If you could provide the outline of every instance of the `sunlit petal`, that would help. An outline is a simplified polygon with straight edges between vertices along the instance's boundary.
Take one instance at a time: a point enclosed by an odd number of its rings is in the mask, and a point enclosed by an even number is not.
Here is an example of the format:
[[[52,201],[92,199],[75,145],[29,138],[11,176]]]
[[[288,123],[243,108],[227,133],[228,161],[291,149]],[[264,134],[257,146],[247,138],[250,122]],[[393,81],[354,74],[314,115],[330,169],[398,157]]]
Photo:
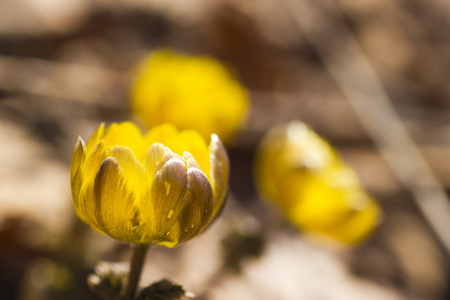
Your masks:
[[[196,168],[200,170],[202,169],[201,167],[195,159],[189,152],[185,151],[183,154],[184,159],[185,157],[187,169],[192,168]]]
[[[194,168],[189,168],[187,172],[187,188],[178,217],[181,230],[181,239],[186,240],[193,237],[201,231],[205,230],[214,218],[213,212],[214,196],[212,188],[205,174],[198,169]]]
[[[207,177],[210,178],[210,169],[209,152],[208,147],[205,141],[200,134],[192,130],[186,130],[180,132],[177,138],[175,145],[168,145],[171,149],[174,148],[173,151],[183,156],[183,152],[186,151],[190,153],[195,159]]]
[[[104,142],[102,140],[95,148],[90,155],[85,158],[84,165],[80,167],[78,177],[79,175],[82,182],[78,193],[73,191],[74,197],[74,204],[77,215],[84,221],[88,223],[87,219],[93,220],[95,228],[99,230],[99,225],[93,213],[95,212],[95,205],[93,195],[93,183],[101,164],[105,160],[108,155],[108,152]]]
[[[103,137],[104,135],[105,127],[104,129],[105,125],[106,124],[102,123],[100,125],[94,132],[91,136],[86,145],[86,155],[90,155],[91,153],[95,148]]]
[[[170,148],[172,148],[170,146],[175,143],[173,142],[178,134],[178,130],[175,126],[171,124],[166,123],[159,126],[154,127],[148,131],[144,138],[145,142],[148,148],[149,147],[155,143],[161,143]]]
[[[146,159],[145,157],[144,164],[145,168],[149,178],[153,178],[156,173],[158,164],[162,159],[166,151],[165,147],[163,144],[159,143],[155,143],[150,146],[150,147],[147,152]]]
[[[71,172],[70,176],[72,191],[73,198],[76,199],[78,198],[78,194],[81,187],[82,178],[81,177],[81,172],[79,172],[80,166],[85,156],[85,146],[84,141],[80,138],[82,137],[78,137],[78,139],[73,151],[71,162]]]
[[[109,155],[117,159],[117,160],[130,188],[136,192],[134,193],[140,193],[150,181],[145,169],[144,165],[138,161],[131,149],[126,147],[116,145],[111,148]]]
[[[211,181],[214,193],[214,202],[213,213],[216,214],[221,207],[226,196],[228,189],[229,170],[230,168],[229,160],[224,147],[217,135],[213,134],[211,137],[211,141],[209,146],[211,170]]]
[[[357,212],[344,224],[339,228],[339,234],[335,236],[337,236],[344,242],[350,244],[355,244],[360,242],[364,240],[373,232],[376,227],[380,222],[381,218],[381,211],[379,206],[375,200],[368,198],[367,204],[363,207],[357,210]]]
[[[152,203],[155,219],[153,223],[148,226],[143,242],[154,242],[171,247],[175,246],[180,243],[181,229],[177,226],[178,220],[174,216],[175,211],[178,210],[184,197],[186,191],[187,177],[185,163],[179,158],[170,158],[156,173],[151,186],[143,196],[140,202],[140,208],[142,212],[148,209],[147,203]]]
[[[143,161],[148,148],[144,144],[144,140],[141,131],[134,123],[130,122],[123,122],[118,124],[114,123],[109,126],[106,130],[103,138],[107,146],[111,146],[118,145],[130,148],[136,157],[139,161]]]
[[[136,193],[133,186],[125,175],[119,160],[110,156],[103,161],[98,172],[94,182],[93,195],[93,202],[95,203],[93,216],[95,216],[95,221],[104,232],[115,239],[131,242],[140,242],[141,219],[135,205]]]

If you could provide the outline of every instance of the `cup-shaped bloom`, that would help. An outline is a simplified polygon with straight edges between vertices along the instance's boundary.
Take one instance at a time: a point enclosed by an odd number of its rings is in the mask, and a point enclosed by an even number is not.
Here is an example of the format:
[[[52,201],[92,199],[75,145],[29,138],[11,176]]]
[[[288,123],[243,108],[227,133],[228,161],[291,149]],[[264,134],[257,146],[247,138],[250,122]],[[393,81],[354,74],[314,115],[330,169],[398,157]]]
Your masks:
[[[243,126],[247,120],[249,108],[249,98],[246,91],[229,69],[218,60],[205,56],[190,56],[177,54],[169,50],[157,50],[148,55],[136,68],[136,77],[132,88],[131,105],[133,114],[149,128],[158,124],[168,122],[181,129],[193,129],[199,132],[207,140],[212,133],[217,134],[224,143],[228,143],[237,130]]]
[[[257,186],[263,197],[277,204],[289,221],[305,232],[328,237],[346,244],[355,244],[365,239],[373,230],[378,223],[380,215],[378,203],[365,192],[355,171],[344,163],[331,145],[304,124],[298,121],[285,125],[280,125],[271,130],[264,138],[260,145],[255,163],[255,177]]]
[[[154,127],[143,136],[139,128],[133,122],[125,122],[118,124],[113,124],[105,129],[104,124],[100,125],[86,144],[79,137],[73,152],[71,164],[71,184],[75,210],[79,218],[99,232],[121,241],[145,244],[159,244],[172,247],[192,238],[207,228],[217,215],[224,202],[228,187],[229,163],[226,151],[218,137],[213,133],[209,146],[198,132],[192,130],[178,131],[173,125],[165,124]]]

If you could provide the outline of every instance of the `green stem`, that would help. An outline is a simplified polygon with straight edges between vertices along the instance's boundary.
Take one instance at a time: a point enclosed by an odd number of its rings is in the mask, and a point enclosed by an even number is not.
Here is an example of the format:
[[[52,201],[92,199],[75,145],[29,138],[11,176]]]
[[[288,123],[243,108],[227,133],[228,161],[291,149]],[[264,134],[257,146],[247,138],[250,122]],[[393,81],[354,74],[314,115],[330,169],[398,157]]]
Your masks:
[[[147,250],[149,247],[149,245],[140,244],[136,244],[135,248],[134,248],[130,263],[130,267],[127,284],[125,292],[125,299],[134,299],[139,282]]]

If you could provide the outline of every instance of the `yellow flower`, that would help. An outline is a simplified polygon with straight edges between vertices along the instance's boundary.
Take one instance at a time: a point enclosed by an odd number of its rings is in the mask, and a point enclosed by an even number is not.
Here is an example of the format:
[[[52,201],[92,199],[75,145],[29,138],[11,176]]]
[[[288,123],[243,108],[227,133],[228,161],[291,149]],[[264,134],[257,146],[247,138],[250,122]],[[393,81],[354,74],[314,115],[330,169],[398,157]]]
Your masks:
[[[247,118],[249,107],[249,102],[247,92],[226,67],[218,61],[207,56],[193,57],[180,55],[168,50],[159,50],[152,53],[137,66],[137,74],[132,90],[131,105],[133,113],[148,127],[167,122],[171,123],[182,129],[193,129],[199,132],[206,140],[213,133],[217,134],[223,142],[229,142],[237,130],[243,126]]]
[[[297,202],[297,198],[292,190],[297,187],[301,189],[302,183],[306,180],[305,177],[309,172],[316,172],[327,168],[339,164],[339,157],[330,145],[304,124],[300,122],[293,122],[288,125],[283,124],[274,127],[263,139],[259,147],[255,167],[255,174],[256,182],[261,193],[268,199],[275,199],[282,198],[282,201],[277,201],[284,211],[291,210],[291,206]]]
[[[258,188],[262,195],[279,206],[288,220],[306,233],[325,236],[346,244],[355,244],[365,239],[373,230],[378,223],[380,216],[380,210],[377,202],[365,192],[355,171],[346,165],[332,147],[324,140],[304,124],[297,120],[289,124],[277,126],[266,135],[260,145],[255,164],[255,177]]]
[[[341,166],[315,174],[309,174],[308,178],[300,191],[298,196],[300,200],[288,213],[287,217],[290,222],[308,232],[330,237],[346,244],[355,244],[364,240],[373,230],[378,223],[380,215],[379,207],[376,201],[366,193],[360,185],[359,180],[355,172],[347,166],[341,164]]]
[[[172,247],[192,238],[206,229],[216,216],[223,204],[228,189],[229,162],[225,149],[217,136],[213,134],[208,148],[204,139],[196,132],[191,130],[179,131],[172,125],[165,124],[154,127],[144,136],[136,125],[130,121],[112,125],[105,129],[103,124],[93,133],[86,145],[80,137],[75,146],[71,163],[71,184],[75,210],[80,219],[99,232],[122,241],[145,244],[159,244]]]

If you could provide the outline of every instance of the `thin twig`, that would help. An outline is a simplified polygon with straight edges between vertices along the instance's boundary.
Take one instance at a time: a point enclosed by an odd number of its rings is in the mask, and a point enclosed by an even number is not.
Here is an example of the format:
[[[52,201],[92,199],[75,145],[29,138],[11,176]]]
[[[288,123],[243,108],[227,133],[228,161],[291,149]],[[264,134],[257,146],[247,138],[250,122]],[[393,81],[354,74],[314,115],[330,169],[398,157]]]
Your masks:
[[[412,193],[415,203],[423,215],[441,246],[446,251],[447,257],[450,257],[450,204],[444,189],[437,180],[403,124],[397,115],[376,73],[358,43],[355,37],[344,21],[334,0],[283,0],[285,7],[303,34],[309,41],[319,54],[329,72],[341,89],[363,125],[405,187]]]

